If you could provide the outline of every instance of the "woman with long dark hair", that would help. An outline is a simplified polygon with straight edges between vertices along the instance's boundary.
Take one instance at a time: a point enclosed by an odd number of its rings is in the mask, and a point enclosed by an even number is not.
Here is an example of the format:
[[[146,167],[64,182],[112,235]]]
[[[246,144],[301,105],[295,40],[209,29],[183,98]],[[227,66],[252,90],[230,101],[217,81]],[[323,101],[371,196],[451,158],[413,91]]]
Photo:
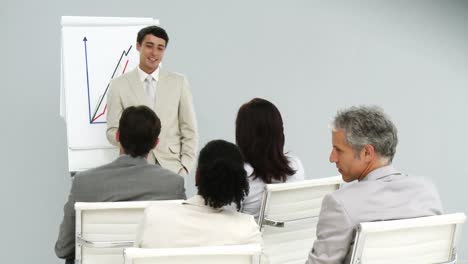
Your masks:
[[[245,167],[250,187],[250,194],[243,200],[241,212],[253,215],[257,218],[260,210],[260,205],[265,184],[290,182],[293,181],[304,180],[304,170],[301,161],[296,157],[284,154],[284,147],[285,141],[282,117],[279,111],[274,104],[264,99],[259,98],[255,98],[240,107],[236,120],[236,142],[246,162]]]
[[[174,203],[156,204],[146,209],[145,214],[136,239],[136,246],[147,248],[178,247],[234,245],[238,244],[261,243],[261,237],[258,226],[252,216],[233,211],[224,207],[234,204],[239,211],[242,201],[249,191],[249,186],[244,168],[244,161],[240,152],[236,145],[223,140],[215,140],[208,143],[200,152],[196,174],[196,185],[198,189],[198,194],[180,204]]]

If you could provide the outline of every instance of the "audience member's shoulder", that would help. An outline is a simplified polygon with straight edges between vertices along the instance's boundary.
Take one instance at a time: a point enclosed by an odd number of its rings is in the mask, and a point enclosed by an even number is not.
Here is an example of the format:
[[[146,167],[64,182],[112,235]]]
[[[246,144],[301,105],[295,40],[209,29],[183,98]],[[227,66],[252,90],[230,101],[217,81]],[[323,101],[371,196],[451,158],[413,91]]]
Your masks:
[[[169,216],[173,214],[176,215],[180,212],[177,210],[173,210],[182,207],[182,203],[180,202],[155,201],[151,201],[145,211],[145,215],[149,218],[156,218],[160,217],[162,213],[163,213],[165,217],[167,217],[172,218]]]
[[[433,181],[433,180],[427,177],[422,176],[418,175],[411,175],[407,176],[407,181],[411,182],[415,185],[420,187],[422,189],[437,191],[436,185]]]
[[[296,171],[297,172],[293,175],[292,176],[293,179],[289,179],[289,181],[294,180],[304,180],[305,178],[305,170],[301,161],[297,156],[291,155],[288,154],[287,157],[290,165],[292,169]]]
[[[418,176],[412,175],[404,175],[398,177],[398,180],[393,180],[400,185],[405,186],[405,188],[416,189],[429,192],[437,193],[437,189],[434,183],[429,179],[425,177]],[[374,183],[376,181],[365,181],[361,182],[357,181],[351,182],[342,184],[339,189],[332,193],[333,197],[338,200],[345,199],[354,195],[362,194],[362,190],[366,190],[368,188],[366,185]]]
[[[302,163],[300,159],[297,156],[293,155],[292,155],[288,153],[286,156],[290,164],[290,166],[292,166],[294,168],[302,167]]]
[[[178,174],[177,174],[170,170],[162,167],[159,165],[148,164],[146,165],[148,169],[155,171],[154,175],[157,175],[158,177],[162,177],[166,178],[171,179],[177,182],[184,182],[184,177]]]
[[[149,201],[149,203],[147,209],[149,211],[157,211],[161,209],[162,208],[170,208],[181,207],[183,201],[181,200],[177,201],[163,200],[158,200],[154,201]]]
[[[244,163],[244,169],[246,172],[247,178],[250,182],[251,181],[259,180],[259,178],[256,178],[253,172],[254,170],[252,166],[248,163]]]
[[[358,193],[360,188],[361,188],[360,184],[361,183],[356,180],[357,181],[348,182],[344,182],[341,184],[339,189],[331,193],[330,196],[334,197],[334,199],[339,200],[341,200],[341,198],[345,198],[348,197],[354,193]]]
[[[223,211],[224,214],[230,217],[234,217],[243,221],[248,221],[246,222],[252,221],[256,222],[255,221],[254,217],[252,215],[239,212],[233,208],[225,208]]]
[[[87,170],[81,171],[74,175],[74,180],[75,182],[85,180],[91,177],[91,178],[98,177],[95,175],[98,175],[110,168],[112,167],[112,163],[107,163],[109,164],[102,165],[98,167],[92,168]]]

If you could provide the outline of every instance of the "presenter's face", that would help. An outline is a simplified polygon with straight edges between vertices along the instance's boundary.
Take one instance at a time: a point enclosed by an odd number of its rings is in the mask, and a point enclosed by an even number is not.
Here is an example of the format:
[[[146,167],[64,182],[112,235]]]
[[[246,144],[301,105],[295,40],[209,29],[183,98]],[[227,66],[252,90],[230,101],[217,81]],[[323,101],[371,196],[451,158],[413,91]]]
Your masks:
[[[163,58],[166,47],[166,41],[151,34],[147,34],[143,39],[141,43],[137,43],[137,49],[140,53],[140,61],[139,65],[142,70],[149,74],[150,74],[156,70]]]
[[[329,158],[330,162],[335,163],[338,170],[342,177],[345,182],[350,182],[356,180],[360,178],[362,173],[366,170],[367,164],[361,156],[363,155],[363,151],[361,151],[358,156],[354,151],[351,145],[348,144],[346,140],[346,135],[345,131],[340,129],[332,132],[332,142],[333,148]]]

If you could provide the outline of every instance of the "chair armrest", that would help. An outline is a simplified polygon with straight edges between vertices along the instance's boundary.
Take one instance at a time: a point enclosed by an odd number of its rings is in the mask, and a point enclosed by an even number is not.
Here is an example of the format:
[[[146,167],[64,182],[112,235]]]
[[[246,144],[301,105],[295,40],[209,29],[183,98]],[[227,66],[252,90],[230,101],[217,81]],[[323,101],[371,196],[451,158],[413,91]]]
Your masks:
[[[263,225],[266,225],[276,227],[284,227],[285,221],[279,221],[268,219],[269,218],[264,218],[263,221]]]
[[[77,243],[83,246],[90,248],[115,248],[132,247],[134,243],[134,241],[119,241],[99,242],[86,240],[80,237],[77,237]]]
[[[262,224],[265,225],[269,226],[282,228],[286,226],[288,223],[292,223],[297,222],[304,221],[317,218],[317,216],[310,216],[312,217],[299,218],[295,219],[283,220],[282,221],[265,218],[262,220]]]

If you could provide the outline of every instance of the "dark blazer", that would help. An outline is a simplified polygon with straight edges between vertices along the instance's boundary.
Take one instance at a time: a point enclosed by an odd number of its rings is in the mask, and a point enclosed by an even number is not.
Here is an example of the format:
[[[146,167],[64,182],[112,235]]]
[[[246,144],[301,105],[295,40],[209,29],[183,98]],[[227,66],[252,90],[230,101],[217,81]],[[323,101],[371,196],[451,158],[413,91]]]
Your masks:
[[[75,213],[74,206],[75,202],[106,202],[129,201],[162,200],[186,199],[183,177],[172,172],[157,165],[148,164],[145,158],[140,157],[134,158],[128,155],[122,155],[111,163],[79,173],[74,177],[69,197],[64,207],[64,216],[60,227],[58,239],[55,246],[56,255],[60,258],[71,259],[75,259]]]

